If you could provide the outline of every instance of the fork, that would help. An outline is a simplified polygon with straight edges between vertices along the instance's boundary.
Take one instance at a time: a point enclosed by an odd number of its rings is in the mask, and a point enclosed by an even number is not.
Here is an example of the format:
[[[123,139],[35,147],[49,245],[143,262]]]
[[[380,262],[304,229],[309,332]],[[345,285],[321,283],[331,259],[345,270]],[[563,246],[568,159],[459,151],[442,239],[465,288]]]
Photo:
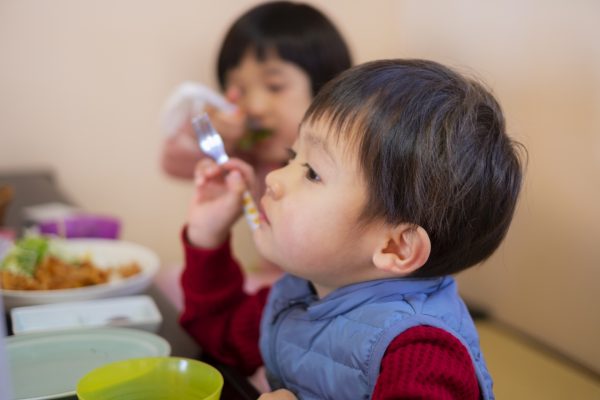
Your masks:
[[[222,138],[212,125],[207,114],[205,113],[192,119],[192,125],[197,137],[200,149],[207,155],[214,159],[219,165],[227,162],[229,158],[226,152]],[[243,208],[246,219],[251,229],[254,230],[259,227],[259,212],[249,191],[244,191],[243,196]]]

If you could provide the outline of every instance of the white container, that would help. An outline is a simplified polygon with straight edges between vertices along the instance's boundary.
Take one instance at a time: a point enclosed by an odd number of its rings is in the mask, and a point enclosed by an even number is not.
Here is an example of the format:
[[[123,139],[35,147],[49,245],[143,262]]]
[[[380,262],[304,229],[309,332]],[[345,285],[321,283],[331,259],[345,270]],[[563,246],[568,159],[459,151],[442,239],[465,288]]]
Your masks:
[[[132,296],[75,302],[50,304],[14,308],[11,310],[12,330],[15,335],[27,333],[42,332],[70,329],[112,326],[134,328],[155,332],[159,329],[162,322],[162,317],[155,303],[148,295]]]

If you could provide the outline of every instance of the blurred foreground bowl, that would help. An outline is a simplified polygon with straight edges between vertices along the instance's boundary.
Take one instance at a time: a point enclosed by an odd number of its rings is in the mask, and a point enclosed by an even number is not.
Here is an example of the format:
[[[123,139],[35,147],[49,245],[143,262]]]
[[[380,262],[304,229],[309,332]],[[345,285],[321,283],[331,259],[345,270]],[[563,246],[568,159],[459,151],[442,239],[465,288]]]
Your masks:
[[[217,369],[205,363],[196,360],[174,357],[147,357],[120,361],[108,364],[91,371],[80,380],[77,386],[77,395],[80,400],[145,400],[174,399],[183,400],[218,400],[224,383],[223,378]]]

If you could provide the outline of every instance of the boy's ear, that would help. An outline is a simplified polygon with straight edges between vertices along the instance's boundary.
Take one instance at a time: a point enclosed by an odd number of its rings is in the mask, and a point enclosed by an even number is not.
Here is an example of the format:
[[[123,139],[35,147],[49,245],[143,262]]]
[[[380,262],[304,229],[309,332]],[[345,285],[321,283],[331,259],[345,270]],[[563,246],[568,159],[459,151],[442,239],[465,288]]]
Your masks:
[[[407,276],[425,264],[430,255],[431,247],[431,243],[428,234],[422,227],[409,224],[401,224],[387,230],[381,241],[380,245],[376,248],[372,258],[374,264],[377,268],[399,276]]]

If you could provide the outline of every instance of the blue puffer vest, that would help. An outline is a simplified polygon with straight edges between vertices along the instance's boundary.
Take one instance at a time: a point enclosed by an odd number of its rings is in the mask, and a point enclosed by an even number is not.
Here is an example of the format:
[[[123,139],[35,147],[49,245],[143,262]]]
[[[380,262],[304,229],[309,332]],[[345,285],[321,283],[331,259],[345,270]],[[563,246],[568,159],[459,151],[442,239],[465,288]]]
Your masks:
[[[262,319],[260,347],[270,384],[273,389],[284,387],[292,391],[302,400],[313,399],[370,399],[379,374],[381,360],[387,347],[394,338],[407,329],[419,325],[427,325],[441,328],[450,333],[463,343],[470,353],[477,376],[483,399],[493,399],[492,382],[479,348],[479,339],[472,320],[463,302],[458,295],[454,279],[450,277],[427,279],[390,279],[364,282],[340,288],[319,300],[313,292],[308,281],[290,275],[286,275],[272,287]]]

